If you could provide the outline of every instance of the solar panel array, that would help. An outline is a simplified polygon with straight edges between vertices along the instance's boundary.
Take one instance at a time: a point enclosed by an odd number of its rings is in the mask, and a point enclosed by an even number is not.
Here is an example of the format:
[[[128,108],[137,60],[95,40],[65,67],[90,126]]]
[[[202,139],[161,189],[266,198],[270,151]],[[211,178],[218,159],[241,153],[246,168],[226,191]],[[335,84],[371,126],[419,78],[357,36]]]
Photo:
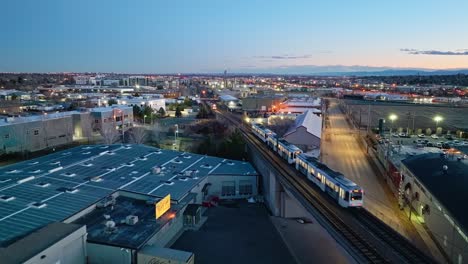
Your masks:
[[[168,150],[162,150],[142,145],[96,145],[78,147],[31,160],[18,163],[0,168],[0,244],[6,244],[11,240],[26,234],[51,222],[64,220],[77,213],[118,190],[122,190],[144,194],[160,198],[170,193],[173,200],[183,199],[188,193],[208,175],[257,175],[250,163],[188,153],[184,153]],[[153,173],[155,167],[159,168],[157,172]]]

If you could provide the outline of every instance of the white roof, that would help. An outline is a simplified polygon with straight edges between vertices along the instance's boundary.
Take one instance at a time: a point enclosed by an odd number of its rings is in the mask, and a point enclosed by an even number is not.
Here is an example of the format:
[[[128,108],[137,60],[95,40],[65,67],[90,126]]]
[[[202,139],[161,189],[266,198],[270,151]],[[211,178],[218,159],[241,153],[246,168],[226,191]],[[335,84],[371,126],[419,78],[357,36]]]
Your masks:
[[[219,96],[219,99],[223,101],[235,101],[239,100],[239,99],[231,95],[226,95],[228,94]]]
[[[295,123],[288,131],[284,136],[285,137],[290,134],[296,131],[298,127],[305,127],[307,131],[308,132],[318,137],[319,138],[321,138],[322,124],[322,118],[316,115],[313,110],[307,110],[307,111],[300,115],[296,117]]]

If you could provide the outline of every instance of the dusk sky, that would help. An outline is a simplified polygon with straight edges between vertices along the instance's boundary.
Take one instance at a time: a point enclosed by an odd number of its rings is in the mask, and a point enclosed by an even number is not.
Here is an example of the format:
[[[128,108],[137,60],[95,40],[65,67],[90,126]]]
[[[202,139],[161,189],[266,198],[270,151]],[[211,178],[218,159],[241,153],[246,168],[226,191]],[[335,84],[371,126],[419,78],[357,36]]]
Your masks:
[[[377,1],[373,0],[279,1],[238,0],[234,1],[210,0],[173,0],[169,1],[151,0],[83,0],[77,1],[55,0],[5,0],[0,3],[1,11],[0,72],[11,71],[45,72],[84,71],[143,73],[193,73],[222,72],[225,68],[230,72],[253,72],[267,69],[272,72],[279,68],[308,65],[349,65],[433,68],[468,68],[468,0],[431,1],[407,0]]]

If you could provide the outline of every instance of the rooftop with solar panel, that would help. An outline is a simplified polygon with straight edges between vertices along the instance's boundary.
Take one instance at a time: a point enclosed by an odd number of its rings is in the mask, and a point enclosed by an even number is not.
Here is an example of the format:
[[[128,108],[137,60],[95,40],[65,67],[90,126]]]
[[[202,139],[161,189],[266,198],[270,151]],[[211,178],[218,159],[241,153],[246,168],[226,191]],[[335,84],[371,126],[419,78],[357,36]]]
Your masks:
[[[143,145],[92,145],[77,147],[38,158],[0,167],[0,246],[4,247],[53,222],[76,223],[88,226],[88,242],[100,244],[112,244],[130,248],[139,248],[167,223],[183,214],[188,204],[200,206],[213,197],[233,199],[250,197],[257,194],[257,173],[250,163],[196,154],[160,149]],[[160,215],[155,214],[155,204],[167,198],[171,206]]]

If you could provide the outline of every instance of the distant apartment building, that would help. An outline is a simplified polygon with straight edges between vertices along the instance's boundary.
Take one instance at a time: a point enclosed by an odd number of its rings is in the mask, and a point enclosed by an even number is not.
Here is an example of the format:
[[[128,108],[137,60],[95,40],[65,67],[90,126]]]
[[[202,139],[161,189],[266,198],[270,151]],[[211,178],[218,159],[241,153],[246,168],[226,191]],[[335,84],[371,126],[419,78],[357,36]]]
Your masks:
[[[147,106],[151,107],[154,111],[159,111],[162,107],[166,112],[166,99],[162,98],[144,98],[146,97],[140,98],[137,97],[133,98],[128,98],[118,99],[117,101],[119,105],[135,106],[135,105],[140,107],[141,108]]]
[[[129,76],[131,77],[124,78],[123,81],[123,85],[126,86],[148,86],[148,84],[150,80],[150,78],[145,76]]]
[[[78,85],[86,85],[90,84],[90,78],[89,76],[81,75],[79,76],[74,76],[75,83]]]

